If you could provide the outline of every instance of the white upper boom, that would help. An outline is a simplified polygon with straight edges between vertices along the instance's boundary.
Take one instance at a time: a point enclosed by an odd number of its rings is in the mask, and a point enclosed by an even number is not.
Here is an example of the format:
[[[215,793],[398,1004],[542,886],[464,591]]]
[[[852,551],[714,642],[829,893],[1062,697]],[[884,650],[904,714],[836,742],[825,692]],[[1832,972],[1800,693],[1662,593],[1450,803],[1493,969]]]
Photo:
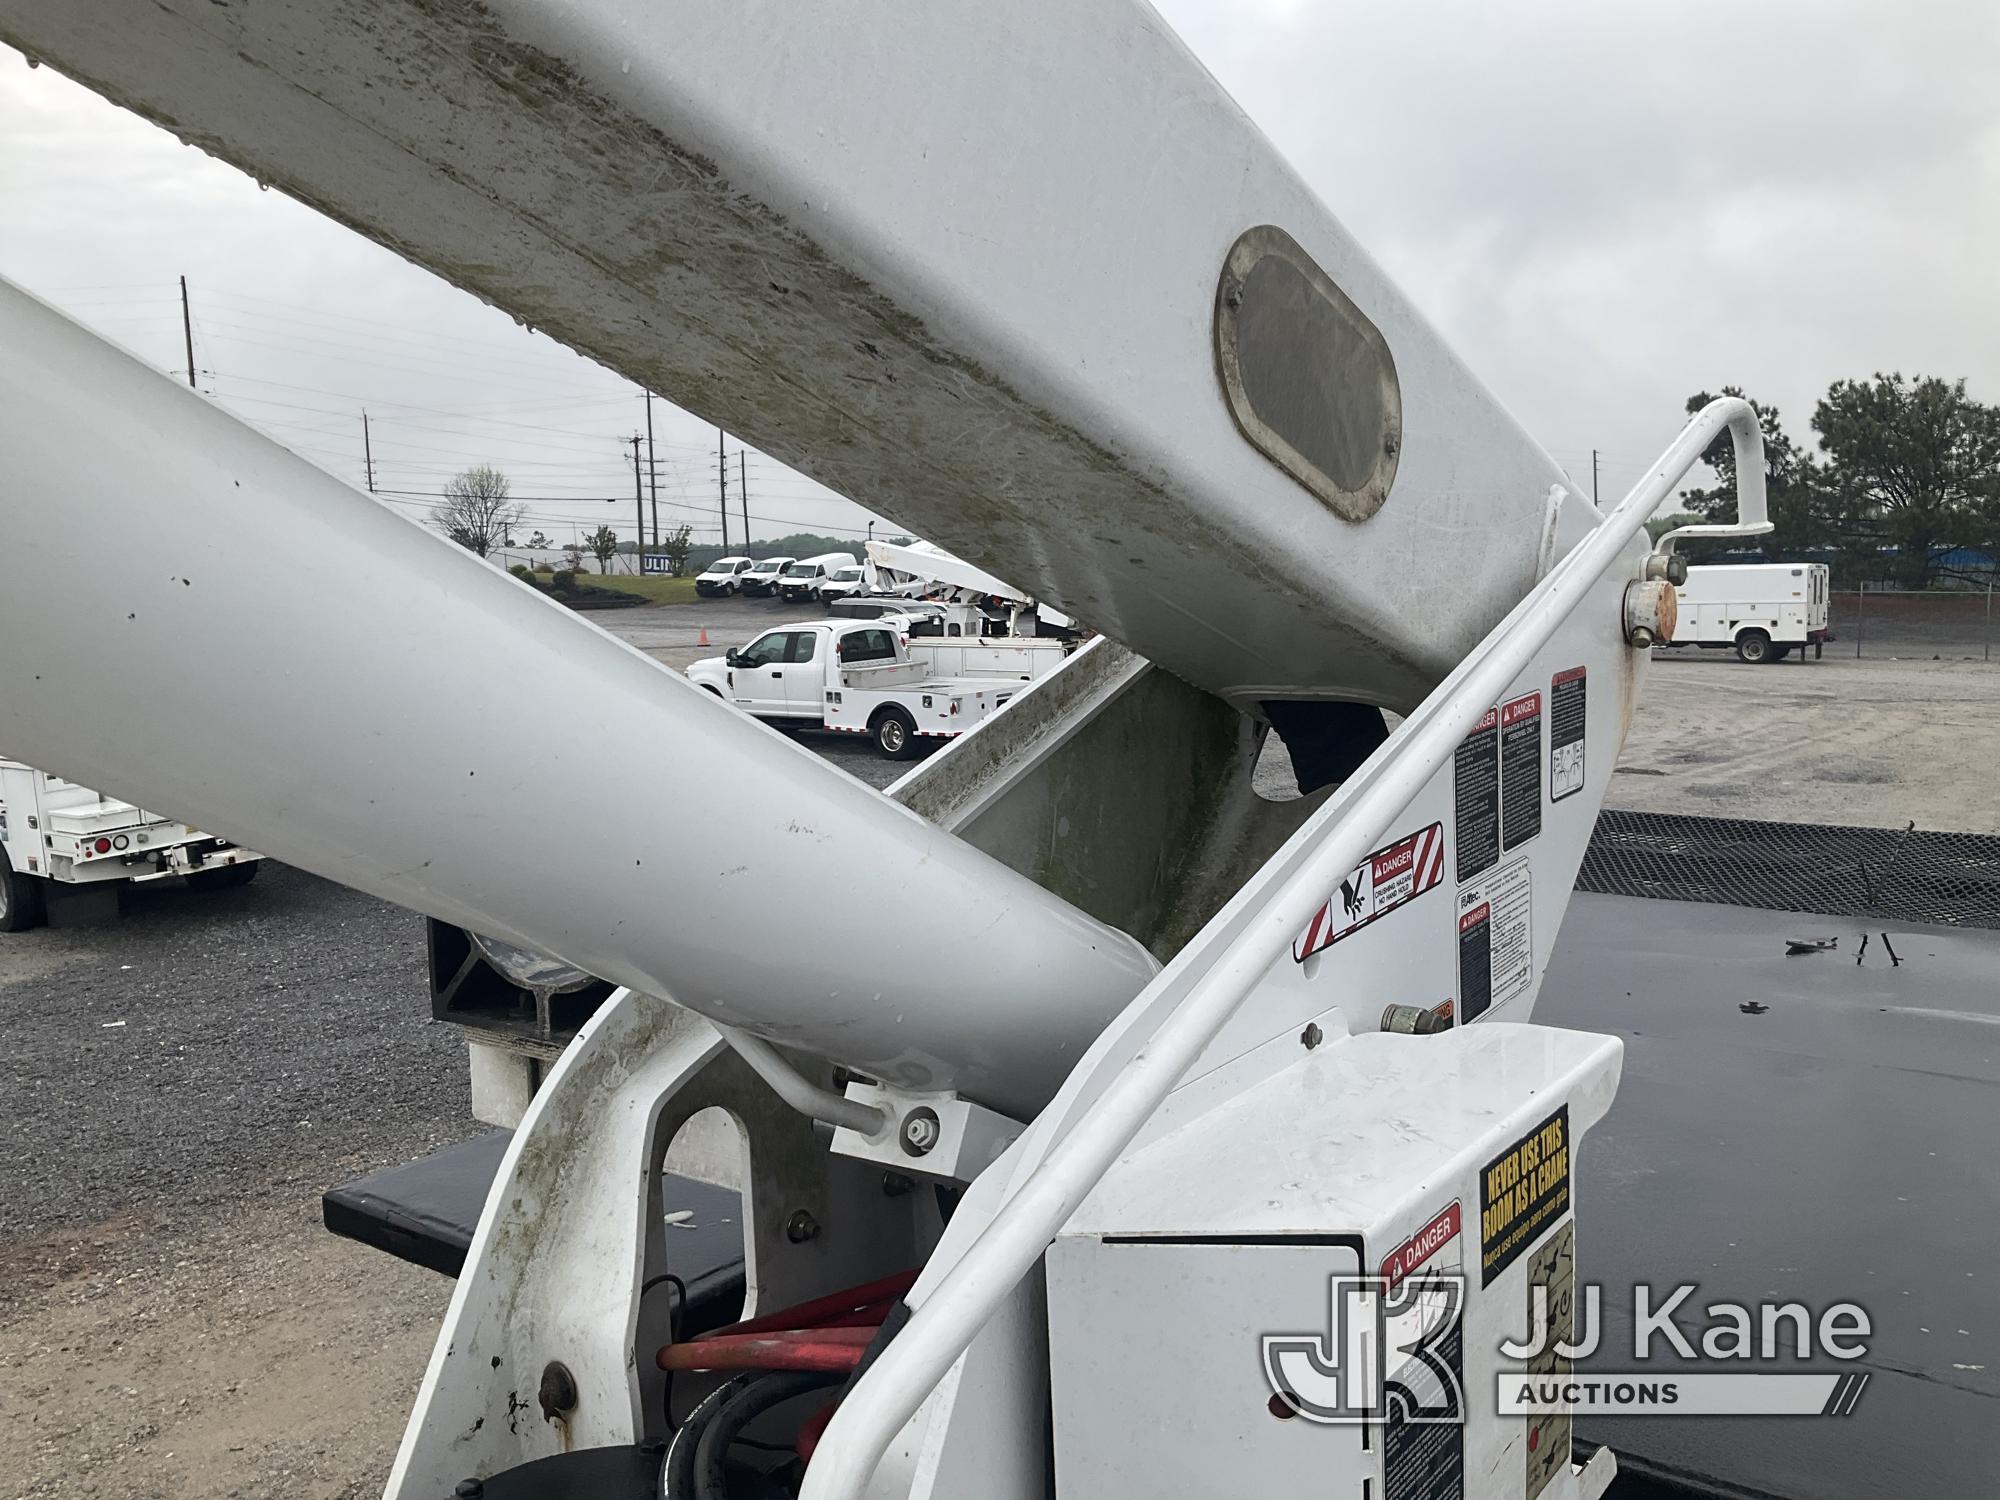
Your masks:
[[[782,0],[486,0],[482,4],[373,0],[101,0],[83,7],[0,0],[0,36],[1014,584],[1233,702],[1338,696],[1410,709],[1596,517],[1151,10],[1132,0],[805,6]],[[1270,455],[1288,440],[1319,477],[1312,488]]]

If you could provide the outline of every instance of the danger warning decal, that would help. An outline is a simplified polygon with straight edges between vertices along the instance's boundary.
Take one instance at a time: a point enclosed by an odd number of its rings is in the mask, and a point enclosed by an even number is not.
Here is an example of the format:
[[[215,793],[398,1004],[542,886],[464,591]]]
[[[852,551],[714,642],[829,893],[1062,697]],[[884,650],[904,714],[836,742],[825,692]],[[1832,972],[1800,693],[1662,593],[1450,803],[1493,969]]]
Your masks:
[[[1558,673],[1551,679],[1550,704],[1549,794],[1551,802],[1559,801],[1583,789],[1585,778],[1585,744],[1587,721],[1587,668],[1579,666]]]
[[[1504,850],[1511,850],[1537,836],[1541,830],[1542,797],[1541,780],[1542,754],[1541,750],[1542,696],[1537,690],[1502,705],[1499,711],[1501,807],[1501,843]]]
[[[1568,1110],[1566,1104],[1486,1165],[1481,1174],[1481,1286],[1488,1286],[1541,1235],[1569,1210],[1570,1196]]]
[[[1380,1271],[1386,1290],[1392,1291],[1412,1274],[1427,1269],[1456,1274],[1461,1262],[1456,1241],[1460,1233],[1462,1220],[1461,1204],[1455,1199],[1428,1224],[1385,1257]]]
[[[1496,864],[1499,858],[1500,800],[1497,710],[1489,710],[1457,748],[1454,758],[1455,824],[1458,854],[1456,878],[1462,883]]]
[[[1402,1308],[1391,1317],[1392,1344],[1409,1349],[1421,1338],[1463,1387],[1463,1331],[1455,1297],[1424,1289],[1425,1280],[1462,1274],[1461,1203],[1454,1201],[1384,1259],[1380,1272],[1387,1294],[1408,1281],[1412,1294],[1398,1300]],[[1383,1431],[1384,1467],[1384,1500],[1461,1500],[1464,1493],[1463,1422],[1415,1421],[1402,1402],[1392,1401]],[[1388,1377],[1407,1386],[1416,1383],[1412,1358]]]
[[[1443,824],[1434,823],[1371,854],[1344,879],[1338,889],[1316,913],[1294,945],[1295,958],[1299,963],[1440,884],[1444,863]]]

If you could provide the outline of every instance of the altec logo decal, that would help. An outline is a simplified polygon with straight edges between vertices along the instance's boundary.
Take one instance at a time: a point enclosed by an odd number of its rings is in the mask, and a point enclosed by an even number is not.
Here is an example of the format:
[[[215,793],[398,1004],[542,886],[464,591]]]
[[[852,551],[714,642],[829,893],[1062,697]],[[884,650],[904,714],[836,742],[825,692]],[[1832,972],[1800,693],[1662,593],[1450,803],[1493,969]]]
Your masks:
[[[1294,946],[1295,960],[1302,961],[1440,884],[1444,866],[1445,842],[1441,823],[1434,823],[1371,854],[1341,884],[1316,913]]]

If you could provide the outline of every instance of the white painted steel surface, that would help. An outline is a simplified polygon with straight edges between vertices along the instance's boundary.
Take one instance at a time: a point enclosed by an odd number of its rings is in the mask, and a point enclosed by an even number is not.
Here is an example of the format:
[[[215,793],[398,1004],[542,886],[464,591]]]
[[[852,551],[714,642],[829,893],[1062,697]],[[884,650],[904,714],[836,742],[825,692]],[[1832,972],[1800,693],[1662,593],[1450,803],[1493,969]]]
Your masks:
[[[490,0],[474,7],[395,0],[98,0],[87,7],[0,0],[0,35],[414,259],[1195,683],[1240,703],[1324,693],[1412,709],[1597,519],[1586,498],[1513,421],[1152,9],[1134,0],[804,6],[773,0]],[[1402,415],[1394,488],[1371,521],[1344,521],[1242,437],[1219,388],[1213,336],[1219,281],[1230,247],[1253,225],[1279,226],[1339,286],[1392,350]]]
[[[1106,1022],[1157,968],[1140,946],[743,716],[528,587],[328,475],[17,290],[0,284],[0,516],[9,534],[94,537],[90,589],[57,568],[20,568],[0,602],[0,744],[123,796],[331,878],[684,1004],[722,1021],[914,1088],[954,1089],[1020,1118],[1033,1114]],[[840,901],[860,857],[870,873],[870,903],[899,917],[864,953]],[[975,942],[983,962],[949,987],[931,982],[929,956]],[[618,816],[544,816],[529,850],[516,809],[587,805]],[[490,685],[500,682],[542,684],[546,709]]]
[[[1638,541],[1644,521],[1725,428],[1739,443],[1739,512],[1746,526],[1764,521],[1762,441],[1753,410],[1742,400],[1723,397],[1693,416],[1662,458],[1595,530],[1562,561],[1206,930],[1222,939],[1208,952],[1197,938],[1126,1011],[1159,1017],[1141,1041],[1120,1037],[1115,1023],[1023,1144],[1033,1170],[1018,1171],[1004,1202],[984,1229],[946,1269],[941,1249],[912,1298],[916,1314],[880,1356],[829,1425],[806,1479],[802,1500],[861,1500],[874,1468],[897,1434],[1122,1151],[1132,1142],[1340,881],[1391,832],[1391,822],[1422,793],[1472,728],[1607,575],[1636,576],[1646,551]],[[1576,622],[1577,630],[1617,630],[1617,619]]]

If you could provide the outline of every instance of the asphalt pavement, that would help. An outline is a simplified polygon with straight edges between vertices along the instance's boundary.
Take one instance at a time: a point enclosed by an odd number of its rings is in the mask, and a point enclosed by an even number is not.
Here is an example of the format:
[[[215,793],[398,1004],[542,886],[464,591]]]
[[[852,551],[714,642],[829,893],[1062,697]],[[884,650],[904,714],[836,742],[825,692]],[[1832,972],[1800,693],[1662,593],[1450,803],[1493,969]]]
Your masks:
[[[405,1159],[471,1133],[464,1046],[455,1030],[429,1021],[421,919],[408,911],[269,861],[252,885],[200,894],[175,881],[127,890],[120,914],[0,938],[0,1136],[11,1148],[0,1197],[0,1236],[103,1221],[129,1205],[156,1201],[191,1211],[227,1203],[289,1163],[356,1155],[381,1162]]]

